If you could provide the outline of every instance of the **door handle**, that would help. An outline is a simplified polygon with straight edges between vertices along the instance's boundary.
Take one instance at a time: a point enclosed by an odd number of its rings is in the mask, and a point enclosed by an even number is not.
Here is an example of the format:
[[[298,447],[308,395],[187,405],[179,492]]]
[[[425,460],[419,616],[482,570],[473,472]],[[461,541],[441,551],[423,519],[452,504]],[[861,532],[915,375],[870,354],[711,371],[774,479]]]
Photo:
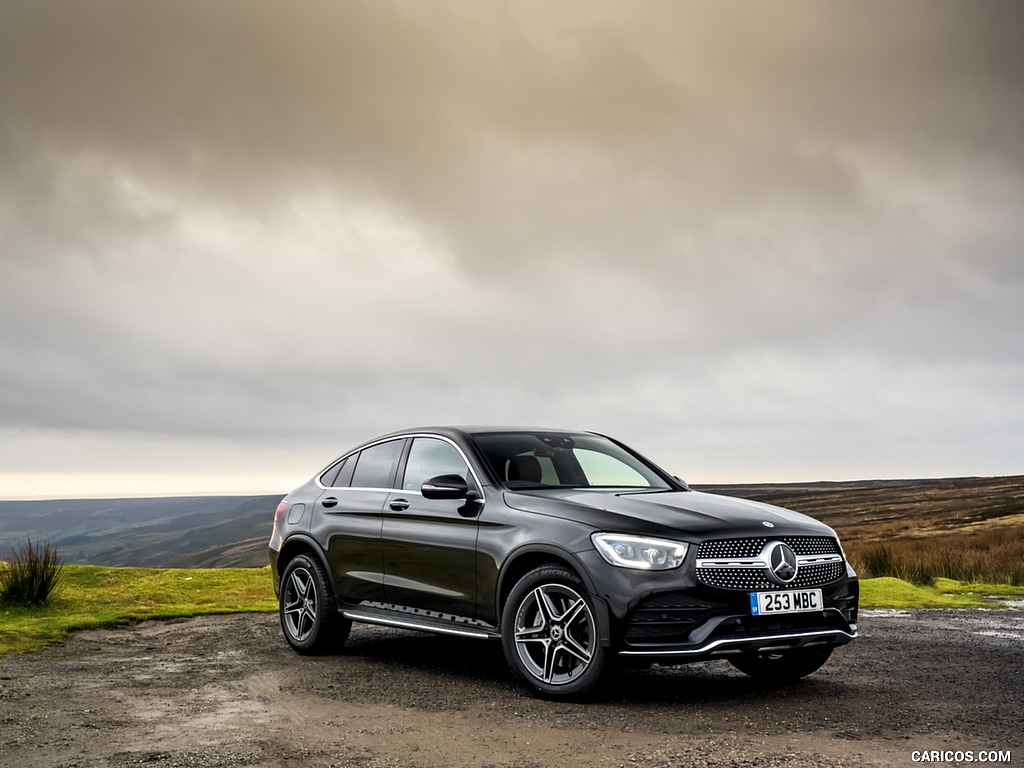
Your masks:
[[[390,508],[395,511],[403,511],[409,508],[410,504],[409,500],[403,499],[396,499],[389,504]]]
[[[326,508],[332,508],[338,505],[338,499],[334,497],[329,497],[322,500],[322,506]]]

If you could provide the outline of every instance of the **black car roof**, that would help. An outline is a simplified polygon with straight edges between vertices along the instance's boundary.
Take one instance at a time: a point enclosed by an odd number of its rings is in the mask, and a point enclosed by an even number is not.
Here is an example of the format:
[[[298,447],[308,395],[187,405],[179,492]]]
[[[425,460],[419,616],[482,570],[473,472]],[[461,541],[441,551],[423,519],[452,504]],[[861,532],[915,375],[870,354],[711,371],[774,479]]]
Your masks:
[[[516,425],[431,425],[398,430],[375,438],[371,442],[382,439],[420,433],[437,434],[452,437],[463,437],[477,434],[496,433],[534,433],[594,434],[586,430]]]

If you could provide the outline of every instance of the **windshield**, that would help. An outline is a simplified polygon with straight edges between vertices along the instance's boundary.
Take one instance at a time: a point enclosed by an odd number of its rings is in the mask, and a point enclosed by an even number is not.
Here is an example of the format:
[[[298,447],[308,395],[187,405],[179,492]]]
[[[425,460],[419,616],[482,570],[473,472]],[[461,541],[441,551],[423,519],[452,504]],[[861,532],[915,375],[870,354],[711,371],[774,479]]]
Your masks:
[[[472,436],[482,455],[507,488],[519,490],[539,490],[553,488],[578,488],[615,492],[672,490],[671,486],[654,470],[644,462],[609,439],[596,435],[581,433],[506,432],[477,434]]]

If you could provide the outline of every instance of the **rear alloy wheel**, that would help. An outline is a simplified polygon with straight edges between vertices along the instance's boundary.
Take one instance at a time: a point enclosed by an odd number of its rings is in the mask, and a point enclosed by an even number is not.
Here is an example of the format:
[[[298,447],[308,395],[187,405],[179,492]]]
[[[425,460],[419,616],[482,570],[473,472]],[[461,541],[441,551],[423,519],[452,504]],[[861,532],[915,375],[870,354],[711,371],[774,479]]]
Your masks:
[[[279,610],[282,629],[286,639],[293,649],[302,654],[318,654],[343,644],[349,633],[352,622],[339,616],[335,609],[332,590],[322,565],[312,555],[300,554],[290,561],[284,572],[280,591]]]
[[[572,572],[562,566],[544,566],[528,573],[514,587],[505,605],[502,617],[502,642],[506,658],[513,672],[537,692],[550,697],[569,697],[579,695],[591,689],[600,679],[605,661],[605,649],[601,646],[591,601],[581,580]]]
[[[747,654],[732,657],[728,660],[740,671],[755,678],[771,682],[793,681],[807,676],[818,670],[830,657],[833,649],[829,647],[815,647],[813,648],[802,648],[771,653]]]

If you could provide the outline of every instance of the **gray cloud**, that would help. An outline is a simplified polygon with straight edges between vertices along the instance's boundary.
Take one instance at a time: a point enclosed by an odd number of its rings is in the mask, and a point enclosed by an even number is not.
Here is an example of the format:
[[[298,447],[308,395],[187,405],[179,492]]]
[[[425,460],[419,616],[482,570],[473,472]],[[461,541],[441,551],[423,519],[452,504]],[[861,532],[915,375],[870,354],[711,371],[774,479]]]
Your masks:
[[[99,440],[109,461],[128,468],[147,462],[138,442],[226,441],[245,457],[270,440],[293,446],[295,467],[380,429],[433,420],[543,422],[606,429],[657,449],[685,475],[769,479],[1018,472],[1024,412],[1024,259],[1024,129],[1022,11],[1017,3],[859,3],[855,5],[714,3],[310,3],[4,3],[0,16],[0,352],[7,363],[0,374],[0,467],[31,470],[63,434]],[[119,436],[137,448],[122,457],[105,436]]]

